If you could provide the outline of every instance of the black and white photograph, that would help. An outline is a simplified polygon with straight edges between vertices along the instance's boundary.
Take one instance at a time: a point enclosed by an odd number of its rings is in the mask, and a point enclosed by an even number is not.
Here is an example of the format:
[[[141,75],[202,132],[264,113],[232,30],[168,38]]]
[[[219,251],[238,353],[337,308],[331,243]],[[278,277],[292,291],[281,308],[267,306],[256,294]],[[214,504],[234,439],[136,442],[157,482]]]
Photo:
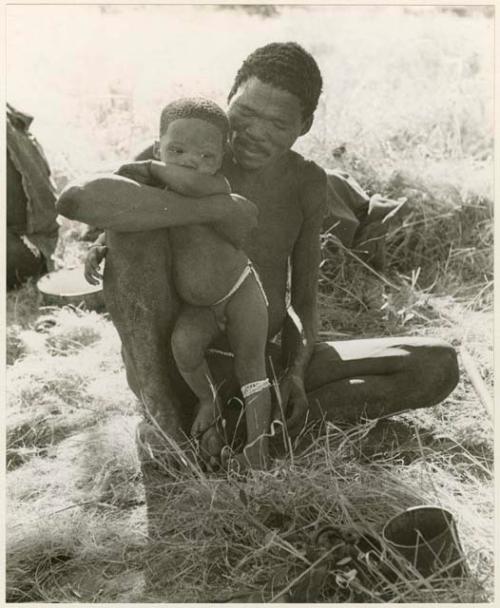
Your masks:
[[[5,377],[5,602],[12,604],[288,603],[471,604],[494,602],[495,489],[494,484],[494,279],[495,5],[259,4],[13,4],[4,4],[6,125],[4,177]]]

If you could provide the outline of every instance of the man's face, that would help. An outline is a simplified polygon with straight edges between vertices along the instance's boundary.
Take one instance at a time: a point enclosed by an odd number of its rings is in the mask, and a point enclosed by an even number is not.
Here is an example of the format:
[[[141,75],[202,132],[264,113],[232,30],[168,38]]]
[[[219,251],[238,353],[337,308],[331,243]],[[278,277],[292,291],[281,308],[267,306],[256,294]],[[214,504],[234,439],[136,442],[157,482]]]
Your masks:
[[[158,143],[157,152],[160,160],[166,164],[172,164],[193,169],[201,173],[213,175],[221,168],[224,149],[223,135],[215,125],[197,118],[183,118],[172,121]]]
[[[289,150],[299,136],[307,132],[311,121],[304,119],[302,106],[298,97],[289,92],[260,81],[257,77],[252,77],[240,86],[230,101],[228,111],[231,127],[230,143],[236,162],[247,170],[256,170],[274,162]]]

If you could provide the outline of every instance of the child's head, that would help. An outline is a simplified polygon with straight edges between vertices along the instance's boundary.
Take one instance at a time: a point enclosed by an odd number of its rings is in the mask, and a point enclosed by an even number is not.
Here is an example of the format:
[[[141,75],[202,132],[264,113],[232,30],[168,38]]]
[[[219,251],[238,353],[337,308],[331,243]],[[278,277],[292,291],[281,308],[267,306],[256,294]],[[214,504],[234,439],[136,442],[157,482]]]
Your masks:
[[[224,111],[216,104],[211,101],[200,98],[183,98],[175,101],[167,105],[162,112],[160,122],[160,136],[156,146],[156,154],[162,162],[192,168],[204,174],[214,174],[220,169],[229,131],[229,121]]]

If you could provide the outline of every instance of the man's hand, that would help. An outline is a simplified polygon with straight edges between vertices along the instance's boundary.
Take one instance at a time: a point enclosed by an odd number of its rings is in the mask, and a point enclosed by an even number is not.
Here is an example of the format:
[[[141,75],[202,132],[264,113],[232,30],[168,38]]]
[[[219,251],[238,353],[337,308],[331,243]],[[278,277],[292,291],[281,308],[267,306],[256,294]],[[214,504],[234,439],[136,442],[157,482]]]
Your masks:
[[[152,185],[153,177],[151,173],[151,163],[150,159],[145,161],[135,161],[121,165],[115,173],[120,176],[125,177],[139,183],[147,185]]]
[[[98,285],[101,280],[102,282],[102,274],[100,270],[100,265],[107,253],[107,245],[100,246],[94,245],[88,251],[85,259],[84,272],[85,279],[92,285]]]
[[[406,202],[406,196],[393,201],[378,194],[374,194],[370,199],[366,217],[360,226],[355,236],[354,247],[359,250],[362,258],[374,268],[381,271],[385,269],[385,238],[392,221]]]
[[[307,412],[309,407],[303,380],[301,376],[291,373],[287,373],[280,384],[280,390],[282,407],[285,415],[287,428],[291,435],[295,435],[299,432],[302,425],[305,421]]]

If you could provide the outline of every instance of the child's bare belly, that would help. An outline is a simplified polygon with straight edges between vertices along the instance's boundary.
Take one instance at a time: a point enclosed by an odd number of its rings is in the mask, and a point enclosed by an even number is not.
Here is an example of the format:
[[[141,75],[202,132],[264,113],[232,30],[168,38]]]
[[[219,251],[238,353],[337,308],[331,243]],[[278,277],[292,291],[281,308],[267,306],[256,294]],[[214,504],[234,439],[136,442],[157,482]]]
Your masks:
[[[209,306],[226,296],[237,280],[248,263],[247,255],[222,238],[211,227],[200,225],[170,228],[173,256],[175,285],[181,299],[187,303],[197,306]]]

